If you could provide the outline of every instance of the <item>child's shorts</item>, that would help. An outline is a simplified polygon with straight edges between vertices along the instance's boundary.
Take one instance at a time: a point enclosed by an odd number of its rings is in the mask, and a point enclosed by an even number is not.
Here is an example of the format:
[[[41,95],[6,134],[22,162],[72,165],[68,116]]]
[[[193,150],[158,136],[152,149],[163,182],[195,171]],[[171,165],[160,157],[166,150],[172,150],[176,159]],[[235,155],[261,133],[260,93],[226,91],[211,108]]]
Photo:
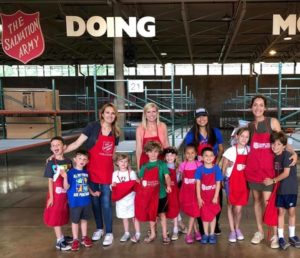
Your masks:
[[[163,198],[161,198],[159,199],[158,210],[158,214],[162,213],[166,213],[168,210],[168,206],[167,197]]]
[[[276,207],[288,209],[294,207],[296,207],[297,203],[297,194],[287,194],[285,195],[277,195],[276,200]]]
[[[78,207],[70,208],[70,212],[71,222],[75,224],[77,224],[81,221],[79,220],[86,220],[90,219],[91,215],[91,205],[86,205],[88,206]]]

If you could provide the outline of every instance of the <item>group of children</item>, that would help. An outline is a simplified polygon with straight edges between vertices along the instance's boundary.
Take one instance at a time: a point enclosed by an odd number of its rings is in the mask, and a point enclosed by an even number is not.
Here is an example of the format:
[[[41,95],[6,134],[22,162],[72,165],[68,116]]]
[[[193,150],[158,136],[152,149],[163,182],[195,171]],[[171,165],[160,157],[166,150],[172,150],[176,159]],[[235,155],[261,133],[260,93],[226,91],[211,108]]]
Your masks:
[[[230,232],[228,240],[233,243],[245,239],[240,227],[243,206],[247,205],[249,196],[246,178],[244,173],[248,153],[252,150],[247,146],[251,133],[248,128],[240,128],[237,132],[237,144],[227,149],[223,155],[222,170],[214,162],[215,158],[213,150],[209,147],[205,147],[202,151],[201,163],[198,159],[196,146],[192,145],[185,146],[184,153],[184,160],[179,166],[176,148],[170,147],[162,150],[160,144],[154,141],[148,141],[143,149],[149,158],[149,162],[143,165],[137,175],[130,167],[129,156],[121,154],[116,155],[115,163],[118,168],[112,175],[112,198],[116,203],[116,216],[123,220],[124,233],[120,239],[121,242],[131,241],[137,243],[141,240],[140,222],[149,222],[150,229],[144,243],[150,243],[156,238],[157,230],[157,223],[159,218],[162,229],[162,244],[168,244],[173,240],[177,240],[179,231],[186,233],[185,242],[191,245],[195,240],[205,244],[214,244],[218,241],[215,235],[216,216],[221,210],[219,202],[219,192],[223,186],[227,194],[227,210]],[[54,155],[54,159],[48,162],[44,175],[49,178],[49,192],[44,216],[44,220],[47,225],[54,227],[57,240],[56,248],[63,250],[79,250],[80,243],[87,247],[92,246],[92,242],[87,235],[87,222],[91,213],[91,206],[89,196],[88,173],[84,168],[88,161],[88,154],[82,150],[75,153],[73,168],[70,160],[63,157],[63,138],[56,137],[51,140],[51,150]],[[290,243],[299,249],[300,245],[299,239],[295,234],[295,211],[298,187],[297,183],[296,166],[290,166],[289,154],[285,149],[287,142],[286,136],[281,132],[272,134],[271,143],[275,158],[275,167],[278,172],[277,176],[272,179],[268,178],[263,182],[267,185],[280,183],[276,204],[279,210],[278,225],[279,244],[282,249],[286,249]],[[67,242],[62,233],[61,226],[68,223],[69,211],[72,224],[73,243],[71,247]],[[287,210],[289,215],[289,242],[285,241],[283,233],[284,217]],[[202,236],[194,220],[200,216],[203,222],[204,233]],[[189,219],[187,232],[180,216],[181,210]],[[170,237],[167,228],[167,219],[171,219],[173,223],[173,229]],[[130,235],[129,220],[133,221],[135,233]],[[81,225],[81,241],[79,241],[78,233],[79,221]],[[160,160],[159,155],[163,151],[165,161]]]

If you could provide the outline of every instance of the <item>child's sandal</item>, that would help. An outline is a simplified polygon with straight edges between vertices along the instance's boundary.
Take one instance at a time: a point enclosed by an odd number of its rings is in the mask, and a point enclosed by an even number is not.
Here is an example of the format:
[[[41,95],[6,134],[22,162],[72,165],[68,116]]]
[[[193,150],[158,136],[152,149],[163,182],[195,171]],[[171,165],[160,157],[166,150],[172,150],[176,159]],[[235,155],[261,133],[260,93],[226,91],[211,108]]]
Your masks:
[[[154,241],[154,240],[156,236],[150,237],[151,236],[147,236],[144,240],[144,242],[148,244]]]
[[[165,246],[166,245],[170,244],[171,241],[169,237],[165,237],[167,238],[163,238],[162,242]]]

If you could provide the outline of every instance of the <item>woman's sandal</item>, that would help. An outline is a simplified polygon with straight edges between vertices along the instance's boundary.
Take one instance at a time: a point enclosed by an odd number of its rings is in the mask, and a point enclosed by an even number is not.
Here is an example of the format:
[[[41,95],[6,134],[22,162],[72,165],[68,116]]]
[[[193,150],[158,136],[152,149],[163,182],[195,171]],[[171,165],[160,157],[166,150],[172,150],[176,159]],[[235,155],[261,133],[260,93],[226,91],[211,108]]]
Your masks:
[[[148,244],[152,242],[153,242],[156,237],[157,236],[152,237],[148,236],[144,239],[144,242]]]
[[[169,237],[165,237],[167,238],[163,238],[162,242],[165,246],[166,245],[170,244],[171,241]]]

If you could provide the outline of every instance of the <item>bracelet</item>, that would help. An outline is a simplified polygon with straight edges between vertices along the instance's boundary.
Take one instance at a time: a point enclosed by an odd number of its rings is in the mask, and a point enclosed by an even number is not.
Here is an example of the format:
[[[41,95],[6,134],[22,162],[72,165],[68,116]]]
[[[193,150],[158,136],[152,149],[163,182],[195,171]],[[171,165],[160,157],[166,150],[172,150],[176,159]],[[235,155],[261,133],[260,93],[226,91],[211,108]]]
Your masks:
[[[275,184],[277,182],[275,178],[273,180],[273,184]]]

